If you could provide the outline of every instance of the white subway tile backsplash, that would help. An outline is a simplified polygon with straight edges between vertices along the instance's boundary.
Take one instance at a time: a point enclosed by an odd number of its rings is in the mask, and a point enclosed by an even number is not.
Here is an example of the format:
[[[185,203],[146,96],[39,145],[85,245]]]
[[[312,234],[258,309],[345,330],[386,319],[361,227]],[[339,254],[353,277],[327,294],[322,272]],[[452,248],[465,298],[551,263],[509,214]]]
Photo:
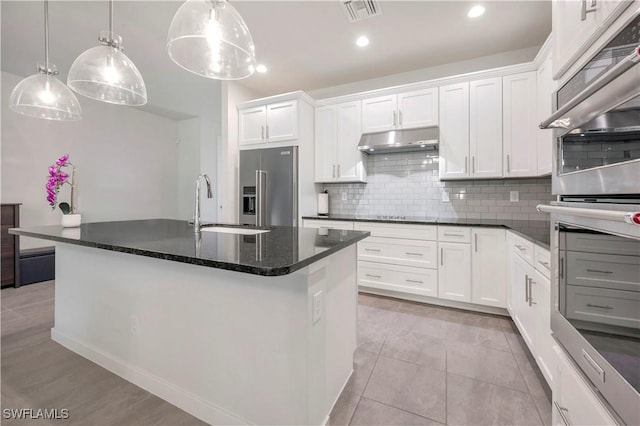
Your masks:
[[[551,181],[550,177],[540,178],[492,180],[440,181],[438,175],[438,153],[400,153],[364,157],[368,176],[368,183],[332,184],[325,184],[323,189],[329,192],[330,214],[429,216],[460,218],[477,218],[511,220],[548,220],[547,215],[536,212],[535,205],[542,203],[547,203],[555,198],[551,194]],[[509,202],[509,191],[520,191],[520,202]],[[450,202],[442,202],[442,192],[449,193]],[[347,200],[342,202],[341,195],[346,192]]]

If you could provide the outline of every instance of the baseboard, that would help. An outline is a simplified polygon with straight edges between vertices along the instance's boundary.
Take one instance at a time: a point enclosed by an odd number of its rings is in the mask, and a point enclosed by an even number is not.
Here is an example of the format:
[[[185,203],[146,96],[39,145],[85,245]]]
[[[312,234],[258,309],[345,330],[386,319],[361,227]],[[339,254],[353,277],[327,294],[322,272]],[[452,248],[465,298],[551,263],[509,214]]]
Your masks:
[[[344,391],[350,379],[353,374],[354,370],[352,369],[349,375],[341,388],[341,389],[338,395],[334,401],[331,405],[330,409],[325,418],[323,421],[322,426],[328,425],[330,420],[330,415],[334,408],[338,400]]]
[[[210,424],[239,425],[246,425],[252,423],[211,403],[188,391],[147,372],[134,367],[119,359],[113,357],[88,344],[84,343],[53,328],[51,332],[52,339],[66,348],[88,359],[98,365],[147,391],[172,404],[205,422]]]

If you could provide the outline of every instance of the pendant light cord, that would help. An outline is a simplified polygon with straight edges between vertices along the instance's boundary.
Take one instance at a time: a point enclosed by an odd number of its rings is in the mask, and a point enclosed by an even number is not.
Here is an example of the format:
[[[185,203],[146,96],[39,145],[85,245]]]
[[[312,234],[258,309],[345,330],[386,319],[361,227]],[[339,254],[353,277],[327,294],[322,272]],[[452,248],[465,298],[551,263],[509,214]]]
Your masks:
[[[49,73],[49,29],[48,6],[48,0],[44,0],[44,11],[45,33],[45,69],[46,73]]]

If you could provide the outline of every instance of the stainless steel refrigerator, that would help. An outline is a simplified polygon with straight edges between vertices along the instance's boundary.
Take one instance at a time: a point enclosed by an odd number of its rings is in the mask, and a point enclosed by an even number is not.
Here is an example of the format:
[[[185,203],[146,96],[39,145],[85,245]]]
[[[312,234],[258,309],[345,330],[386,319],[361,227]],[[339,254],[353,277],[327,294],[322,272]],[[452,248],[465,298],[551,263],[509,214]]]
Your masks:
[[[239,193],[240,207],[239,220],[241,224],[264,226],[297,226],[298,206],[298,147],[290,146],[291,147],[272,148],[253,150],[244,150],[240,152],[239,173]]]

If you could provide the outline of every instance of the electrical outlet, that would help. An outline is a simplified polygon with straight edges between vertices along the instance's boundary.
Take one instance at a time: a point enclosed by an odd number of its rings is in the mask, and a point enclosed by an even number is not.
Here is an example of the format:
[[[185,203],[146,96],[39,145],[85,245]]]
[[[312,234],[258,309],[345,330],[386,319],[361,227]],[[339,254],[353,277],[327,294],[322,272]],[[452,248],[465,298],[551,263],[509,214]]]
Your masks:
[[[314,324],[316,323],[321,319],[322,315],[322,308],[323,292],[319,291],[313,295],[313,302],[312,323]]]
[[[137,336],[139,333],[139,320],[137,316],[133,315],[132,314],[130,321],[131,330],[131,334]]]
[[[449,193],[447,192],[442,192],[442,202],[450,202]]]
[[[341,192],[341,200],[343,201],[347,201],[347,193],[345,192]]]
[[[510,191],[510,202],[518,202],[519,200],[519,191]]]

